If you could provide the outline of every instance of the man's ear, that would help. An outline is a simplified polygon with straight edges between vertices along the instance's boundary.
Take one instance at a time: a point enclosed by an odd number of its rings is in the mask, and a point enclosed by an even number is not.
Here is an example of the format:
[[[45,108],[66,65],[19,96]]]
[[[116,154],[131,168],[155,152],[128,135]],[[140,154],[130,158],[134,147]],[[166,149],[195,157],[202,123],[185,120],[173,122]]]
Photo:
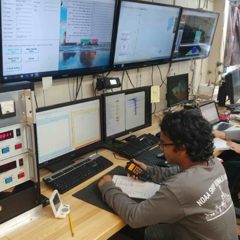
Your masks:
[[[185,155],[186,151],[187,153],[185,145],[183,145],[179,147],[175,147],[176,152],[179,152],[179,154],[184,153]]]

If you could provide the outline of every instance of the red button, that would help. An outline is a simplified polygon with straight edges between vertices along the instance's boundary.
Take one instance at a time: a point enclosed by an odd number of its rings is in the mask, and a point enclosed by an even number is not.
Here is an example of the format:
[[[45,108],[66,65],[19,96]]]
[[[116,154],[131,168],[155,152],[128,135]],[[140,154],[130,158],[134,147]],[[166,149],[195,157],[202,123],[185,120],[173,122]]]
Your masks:
[[[15,145],[15,149],[19,149],[22,148],[22,144],[20,143]]]
[[[26,175],[25,174],[24,172],[18,174],[18,179],[22,178]]]

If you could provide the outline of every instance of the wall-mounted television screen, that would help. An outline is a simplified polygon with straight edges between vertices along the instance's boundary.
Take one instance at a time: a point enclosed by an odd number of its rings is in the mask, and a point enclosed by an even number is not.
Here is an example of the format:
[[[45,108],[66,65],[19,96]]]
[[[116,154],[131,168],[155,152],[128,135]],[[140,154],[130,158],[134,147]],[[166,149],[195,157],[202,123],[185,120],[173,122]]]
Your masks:
[[[55,0],[33,1],[1,0],[1,69],[0,76],[4,82],[24,80],[38,80],[45,76],[51,76],[55,78],[89,74],[109,70],[112,44],[112,36],[116,4],[116,0]]]
[[[168,77],[167,80],[167,96],[166,94],[167,102],[167,106],[170,107],[171,107],[175,105],[187,102],[189,97],[188,84],[188,74],[180,74],[182,75],[177,75]]]
[[[214,35],[217,24],[219,13],[200,10],[191,9],[183,8],[182,11],[179,23],[177,37],[173,54],[172,61],[182,61],[192,59],[201,58],[205,58],[209,55]]]
[[[115,50],[113,66],[114,69],[125,69],[146,66],[156,64],[169,62],[171,56],[174,39],[179,17],[180,8],[178,7],[149,2],[122,0],[120,3],[120,8],[117,31],[116,35]]]

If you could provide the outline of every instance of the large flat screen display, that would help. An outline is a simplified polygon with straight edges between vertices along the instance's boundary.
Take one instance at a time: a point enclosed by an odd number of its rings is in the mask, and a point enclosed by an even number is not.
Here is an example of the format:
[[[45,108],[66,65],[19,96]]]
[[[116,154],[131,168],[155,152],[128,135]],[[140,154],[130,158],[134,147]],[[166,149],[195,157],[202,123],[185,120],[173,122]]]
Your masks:
[[[78,75],[83,75],[92,73],[105,71],[110,68],[110,59],[112,43],[112,36],[115,8],[115,0],[52,0],[30,1],[6,0],[1,0],[1,73],[1,77],[4,82],[24,80],[37,80],[44,76],[52,76],[56,78]]]
[[[211,12],[199,10],[183,8],[180,19],[179,24],[176,42],[172,60],[175,61],[182,61],[192,59],[201,58],[205,58],[209,55],[214,35],[217,24],[219,14],[215,12]]]
[[[113,68],[118,69],[139,67],[168,62],[170,59],[177,25],[179,16],[180,8],[172,6],[148,2],[139,2],[122,0],[120,4],[120,8],[118,24],[114,59]]]

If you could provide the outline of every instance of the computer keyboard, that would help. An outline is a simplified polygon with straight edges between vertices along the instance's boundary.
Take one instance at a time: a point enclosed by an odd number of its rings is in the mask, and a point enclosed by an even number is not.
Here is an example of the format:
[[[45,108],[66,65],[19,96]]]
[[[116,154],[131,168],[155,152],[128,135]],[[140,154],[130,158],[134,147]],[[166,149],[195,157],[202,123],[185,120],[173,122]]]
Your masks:
[[[159,143],[159,138],[151,134],[144,134],[140,136],[127,143],[121,147],[120,147],[115,151],[118,153],[129,159],[134,158],[139,155],[148,150]]]
[[[107,159],[102,156],[96,154],[88,158],[72,164],[54,173],[43,178],[43,181],[50,187],[59,191],[59,193],[63,193],[67,191],[85,181],[102,171],[111,166],[113,163]]]
[[[222,131],[226,130],[227,129],[232,126],[232,125],[228,123],[223,122],[221,123],[217,126],[217,130]]]

